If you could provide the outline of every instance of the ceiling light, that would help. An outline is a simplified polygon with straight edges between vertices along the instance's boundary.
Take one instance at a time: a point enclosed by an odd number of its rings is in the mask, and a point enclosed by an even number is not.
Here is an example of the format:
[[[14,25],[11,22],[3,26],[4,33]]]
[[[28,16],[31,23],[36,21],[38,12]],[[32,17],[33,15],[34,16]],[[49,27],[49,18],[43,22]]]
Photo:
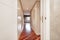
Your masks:
[[[27,9],[28,11],[28,8]]]

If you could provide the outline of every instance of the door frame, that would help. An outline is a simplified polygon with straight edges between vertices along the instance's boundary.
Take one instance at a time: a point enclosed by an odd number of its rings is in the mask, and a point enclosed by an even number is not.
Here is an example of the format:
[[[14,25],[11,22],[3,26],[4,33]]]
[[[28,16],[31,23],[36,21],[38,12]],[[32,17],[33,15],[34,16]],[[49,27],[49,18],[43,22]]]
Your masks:
[[[50,0],[41,0],[40,7],[41,5],[41,20],[42,18],[41,23],[41,40],[50,40]],[[42,21],[43,21],[43,22],[42,23]]]

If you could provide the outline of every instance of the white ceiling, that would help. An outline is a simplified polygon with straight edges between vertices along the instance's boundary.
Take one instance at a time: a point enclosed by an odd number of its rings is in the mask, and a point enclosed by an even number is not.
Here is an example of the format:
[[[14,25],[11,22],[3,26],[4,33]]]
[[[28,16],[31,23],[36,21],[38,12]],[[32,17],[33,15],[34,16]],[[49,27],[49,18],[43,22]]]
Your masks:
[[[36,1],[39,1],[39,0],[18,0],[18,15],[22,15],[22,13],[23,11],[22,11],[22,8],[23,8],[24,11],[29,10],[30,11],[35,3]],[[21,8],[21,5],[22,5],[22,8]],[[21,4],[22,3],[22,4]]]
[[[36,1],[37,0],[21,0],[24,12],[26,10],[30,10]]]

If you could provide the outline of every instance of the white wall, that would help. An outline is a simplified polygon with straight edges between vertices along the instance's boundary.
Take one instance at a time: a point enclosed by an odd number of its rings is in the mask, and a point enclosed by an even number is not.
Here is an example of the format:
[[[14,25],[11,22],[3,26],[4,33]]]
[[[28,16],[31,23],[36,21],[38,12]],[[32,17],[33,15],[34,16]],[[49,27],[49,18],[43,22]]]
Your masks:
[[[39,15],[41,15],[39,7],[40,7],[39,2],[37,2],[34,7],[31,13],[33,13],[31,15],[32,19],[31,17],[32,23],[31,21],[32,25],[32,28],[37,35],[40,35],[41,33],[41,23],[40,25],[41,21],[40,23],[41,19],[41,16]]]
[[[51,3],[51,17],[50,15],[51,19],[50,17],[51,21],[50,20],[51,24],[50,23],[51,27],[50,25],[51,29],[50,28],[51,32],[51,40],[60,40],[60,0],[53,0],[55,1],[52,0]]]
[[[0,40],[17,40],[17,9],[16,11],[17,5],[16,6],[17,2],[16,4],[17,1],[16,0],[0,0]]]

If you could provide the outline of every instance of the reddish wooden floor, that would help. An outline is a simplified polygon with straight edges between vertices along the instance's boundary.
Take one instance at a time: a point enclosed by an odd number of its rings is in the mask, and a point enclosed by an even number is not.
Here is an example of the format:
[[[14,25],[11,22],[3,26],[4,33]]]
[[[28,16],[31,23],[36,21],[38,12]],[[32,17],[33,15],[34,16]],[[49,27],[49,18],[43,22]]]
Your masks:
[[[20,35],[18,40],[40,40],[40,35],[36,35],[34,31],[33,31],[31,27],[31,31],[28,33],[27,33],[25,28],[24,28],[21,34],[22,35]]]

